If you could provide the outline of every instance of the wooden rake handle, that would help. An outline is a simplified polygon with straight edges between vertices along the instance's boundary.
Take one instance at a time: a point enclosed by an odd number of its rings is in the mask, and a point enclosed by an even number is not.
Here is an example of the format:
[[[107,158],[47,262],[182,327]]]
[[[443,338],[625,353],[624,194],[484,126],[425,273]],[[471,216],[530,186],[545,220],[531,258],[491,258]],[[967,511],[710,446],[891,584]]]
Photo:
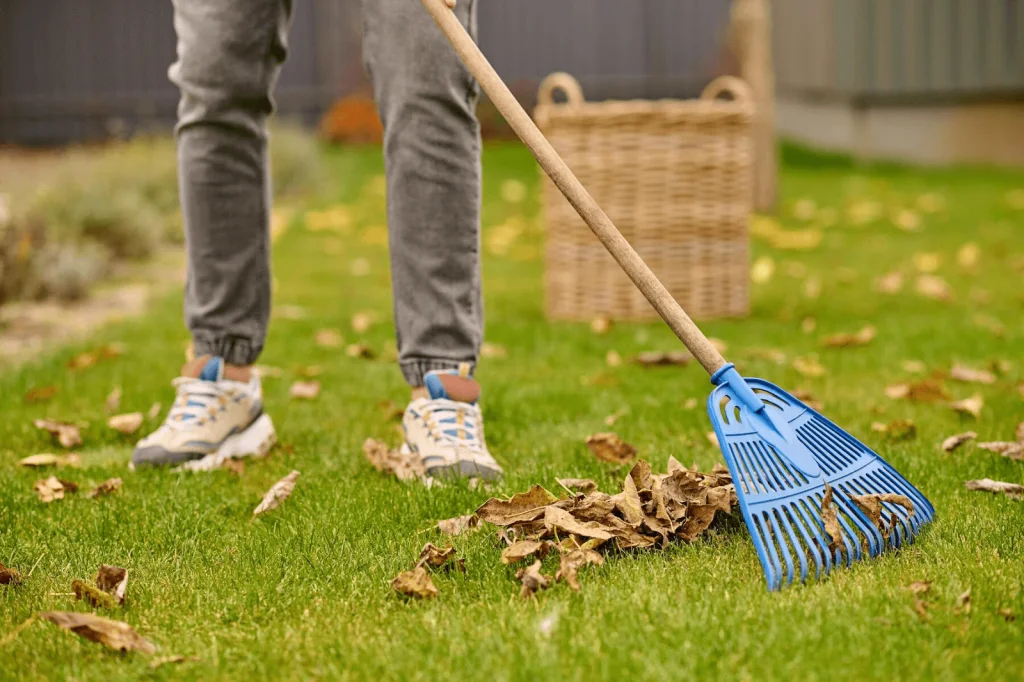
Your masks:
[[[515,132],[531,151],[543,169],[663,319],[710,375],[726,364],[725,359],[698,328],[631,246],[557,153],[513,95],[444,0],[420,0],[451,43],[459,56]]]

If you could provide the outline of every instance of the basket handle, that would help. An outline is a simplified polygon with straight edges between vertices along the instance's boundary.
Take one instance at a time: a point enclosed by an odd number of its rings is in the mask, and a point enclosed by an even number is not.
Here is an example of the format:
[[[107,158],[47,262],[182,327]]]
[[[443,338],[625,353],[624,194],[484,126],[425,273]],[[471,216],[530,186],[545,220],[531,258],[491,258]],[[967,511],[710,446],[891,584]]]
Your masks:
[[[704,101],[711,101],[719,98],[724,94],[730,94],[734,101],[743,104],[748,104],[753,102],[753,94],[749,85],[739,77],[725,75],[727,76],[721,76],[712,81],[701,93],[700,99]]]
[[[555,105],[553,97],[556,90],[560,90],[565,94],[568,105],[579,105],[585,101],[580,84],[573,76],[565,72],[555,72],[544,78],[539,87],[538,94],[538,103],[545,105]]]

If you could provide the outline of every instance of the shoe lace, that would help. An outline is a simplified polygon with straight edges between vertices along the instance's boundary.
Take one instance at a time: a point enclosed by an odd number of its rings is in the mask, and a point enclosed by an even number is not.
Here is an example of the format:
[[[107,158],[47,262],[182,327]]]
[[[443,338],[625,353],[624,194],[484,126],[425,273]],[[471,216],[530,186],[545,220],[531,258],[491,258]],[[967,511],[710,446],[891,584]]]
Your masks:
[[[216,415],[227,401],[227,392],[216,383],[189,377],[180,377],[174,379],[172,383],[176,390],[176,399],[169,412],[165,424],[168,428],[175,429],[191,426],[202,425],[208,420],[216,420]]]
[[[426,422],[430,435],[438,442],[446,443],[456,447],[479,453],[484,452],[483,427],[479,408],[470,404],[442,398],[428,400],[421,410],[421,418]]]

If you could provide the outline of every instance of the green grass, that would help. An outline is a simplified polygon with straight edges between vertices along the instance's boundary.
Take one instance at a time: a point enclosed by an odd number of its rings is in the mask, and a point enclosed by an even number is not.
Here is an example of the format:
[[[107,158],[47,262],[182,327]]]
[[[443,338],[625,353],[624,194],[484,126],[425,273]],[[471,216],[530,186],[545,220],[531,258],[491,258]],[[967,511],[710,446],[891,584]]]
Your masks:
[[[167,404],[186,341],[178,295],[159,303],[147,316],[103,330],[88,342],[0,374],[0,560],[32,574],[19,588],[0,588],[0,637],[39,610],[87,608],[66,595],[74,578],[90,578],[101,562],[130,570],[128,608],[114,612],[160,646],[160,655],[197,656],[199,661],[150,671],[145,655],[119,655],[39,622],[0,647],[2,679],[622,679],[1018,679],[1024,652],[1024,503],[963,489],[963,480],[986,477],[1021,483],[1024,465],[969,446],[949,455],[937,449],[944,436],[974,428],[983,440],[1009,439],[1024,410],[1017,385],[1024,376],[1021,212],[1009,207],[1006,192],[1024,186],[1023,175],[983,170],[930,171],[859,167],[800,154],[783,170],[782,224],[801,226],[789,213],[795,200],[810,198],[841,216],[814,252],[774,251],[755,239],[754,256],[772,255],[775,277],[754,288],[751,315],[743,320],[706,322],[706,333],[724,340],[747,374],[812,391],[828,416],[876,449],[929,496],[938,511],[935,523],[904,551],[837,572],[820,582],[768,594],[747,530],[740,524],[694,545],[610,557],[605,567],[585,570],[579,595],[560,584],[530,601],[519,600],[513,568],[503,567],[490,531],[455,540],[468,574],[438,577],[439,599],[409,604],[389,590],[390,578],[410,566],[436,520],[467,513],[489,496],[460,484],[428,491],[381,476],[362,457],[365,437],[398,438],[377,403],[406,400],[406,389],[393,363],[356,360],[313,344],[316,329],[337,326],[354,342],[349,320],[356,311],[374,310],[381,320],[364,338],[380,351],[392,337],[386,250],[378,242],[384,220],[379,150],[330,151],[336,201],[349,204],[355,220],[350,234],[308,231],[299,219],[275,247],[275,302],[305,308],[308,318],[275,320],[263,363],[284,368],[285,377],[265,380],[267,405],[287,446],[249,467],[241,479],[225,471],[197,477],[126,469],[132,442],[105,427],[104,398],[115,385],[123,387],[122,410],[147,410],[155,400]],[[611,491],[624,473],[594,460],[582,441],[620,407],[629,411],[614,427],[659,469],[670,455],[708,468],[721,457],[707,441],[704,409],[683,407],[690,397],[703,403],[710,385],[699,367],[658,370],[605,366],[605,354],[677,347],[663,325],[618,325],[606,336],[595,336],[586,324],[550,324],[543,319],[536,169],[522,148],[502,145],[485,153],[484,243],[493,247],[494,227],[521,212],[526,226],[505,254],[486,256],[487,339],[508,349],[508,358],[484,360],[480,368],[490,445],[509,473],[495,493],[512,493],[559,476],[589,476]],[[18,458],[56,448],[30,421],[40,416],[88,421],[82,469],[61,472],[84,485],[121,475],[123,491],[100,501],[77,496],[43,506],[31,486],[43,474],[14,467]],[[900,365],[909,358],[946,371],[954,360],[980,367],[1001,358],[1015,365],[991,387],[948,383],[956,397],[982,392],[986,407],[977,423],[940,406],[887,400],[883,387],[907,376]],[[911,275],[916,252],[941,253],[943,275],[957,292],[951,304],[921,298],[910,289],[891,297],[874,293],[874,279],[897,268]],[[909,206],[925,191],[945,196],[945,210],[924,216],[922,233],[901,233],[887,219],[859,228],[846,223],[844,206],[870,196],[889,208]],[[269,485],[294,468],[303,472],[293,496],[277,511],[250,523],[251,511]],[[125,355],[75,373],[64,366],[75,353],[112,340],[126,344]],[[323,394],[314,402],[290,402],[287,386],[307,365],[322,365]],[[870,322],[879,336],[866,348],[822,349],[822,335],[858,329]],[[869,425],[901,417],[916,421],[917,440],[890,444]],[[919,620],[905,585],[931,580],[929,621]],[[789,365],[794,356],[816,353],[829,372],[822,378],[804,378]],[[504,203],[499,188],[506,179],[524,180],[532,190],[522,206]],[[970,272],[956,266],[955,253],[968,240],[981,246],[981,262]],[[822,281],[821,297],[807,300],[793,261]],[[26,390],[53,384],[60,392],[47,404],[23,404]],[[788,359],[781,365],[755,357],[752,348],[780,348]],[[979,311],[1003,322],[1003,337],[975,325]],[[970,588],[970,615],[954,613],[955,597]],[[351,261],[364,257],[370,274],[352,277]],[[800,331],[808,315],[818,322],[814,334]],[[1007,607],[1018,615],[1012,623],[996,612]]]

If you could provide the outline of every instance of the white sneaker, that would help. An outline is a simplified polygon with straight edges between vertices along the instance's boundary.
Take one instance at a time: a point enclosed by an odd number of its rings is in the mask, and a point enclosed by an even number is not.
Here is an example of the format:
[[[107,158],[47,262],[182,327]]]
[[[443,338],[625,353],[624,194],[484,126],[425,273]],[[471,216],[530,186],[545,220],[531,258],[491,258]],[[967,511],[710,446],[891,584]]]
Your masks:
[[[457,370],[430,371],[425,375],[425,385],[430,397],[413,400],[406,409],[403,419],[403,427],[406,437],[406,448],[420,457],[428,475],[436,477],[478,477],[490,481],[502,476],[503,471],[488,451],[484,438],[482,416],[477,403],[481,388],[468,374],[468,364]]]
[[[263,412],[262,393],[259,379],[255,372],[248,383],[223,379],[224,362],[220,357],[208,359],[197,377],[180,377],[173,380],[178,395],[164,423],[155,431],[137,444],[132,457],[132,468],[143,466],[179,465],[188,470],[210,470],[218,468],[229,458],[266,455],[277,439],[271,418]]]

